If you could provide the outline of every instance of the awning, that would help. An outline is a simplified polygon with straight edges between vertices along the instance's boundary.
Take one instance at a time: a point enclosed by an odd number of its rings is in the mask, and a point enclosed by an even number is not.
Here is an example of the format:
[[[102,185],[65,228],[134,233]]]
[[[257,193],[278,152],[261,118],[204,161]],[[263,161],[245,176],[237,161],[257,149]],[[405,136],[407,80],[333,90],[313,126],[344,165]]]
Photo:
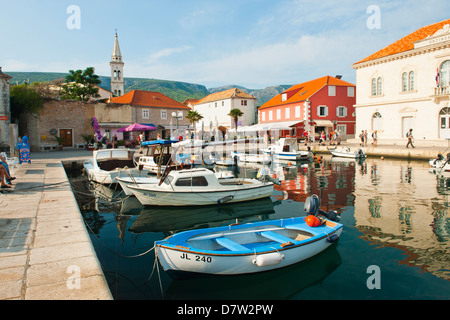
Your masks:
[[[333,121],[327,120],[313,120],[313,122],[314,122],[316,126],[321,127],[334,127],[333,123],[331,122]]]
[[[238,132],[247,132],[257,131],[278,130],[289,130],[293,129],[294,126],[299,123],[301,123],[304,121],[300,121],[295,121],[276,122],[270,123],[262,123],[251,126],[244,127],[238,128]]]

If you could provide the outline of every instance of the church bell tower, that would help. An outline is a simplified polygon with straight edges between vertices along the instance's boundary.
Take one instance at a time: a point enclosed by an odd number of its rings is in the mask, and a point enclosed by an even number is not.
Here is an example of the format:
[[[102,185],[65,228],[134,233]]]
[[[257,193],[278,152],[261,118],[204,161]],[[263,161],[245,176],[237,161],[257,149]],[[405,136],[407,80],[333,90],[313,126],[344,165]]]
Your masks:
[[[124,62],[123,62],[119,44],[117,32],[116,31],[114,45],[111,62],[110,61],[111,71],[111,91],[114,96],[120,96],[124,94],[124,85],[123,74]]]

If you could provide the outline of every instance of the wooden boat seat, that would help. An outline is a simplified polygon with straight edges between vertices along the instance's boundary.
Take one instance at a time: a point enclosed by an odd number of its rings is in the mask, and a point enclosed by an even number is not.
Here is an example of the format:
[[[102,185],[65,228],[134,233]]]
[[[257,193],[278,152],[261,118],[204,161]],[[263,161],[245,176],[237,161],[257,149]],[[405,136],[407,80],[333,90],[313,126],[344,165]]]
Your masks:
[[[292,243],[293,245],[292,240],[294,240],[290,238],[276,233],[271,231],[263,231],[259,233],[259,234],[264,237],[277,242],[281,244],[290,243]]]
[[[236,242],[225,237],[221,237],[219,238],[215,238],[215,241],[222,246],[230,250],[231,251],[250,251],[249,249]]]

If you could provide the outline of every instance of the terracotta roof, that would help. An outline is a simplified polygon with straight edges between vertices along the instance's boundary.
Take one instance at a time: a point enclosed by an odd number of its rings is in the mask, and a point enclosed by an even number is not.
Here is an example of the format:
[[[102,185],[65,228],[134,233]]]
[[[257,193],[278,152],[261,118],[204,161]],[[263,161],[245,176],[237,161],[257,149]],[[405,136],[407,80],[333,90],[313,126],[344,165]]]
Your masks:
[[[386,47],[354,64],[357,64],[380,58],[399,53],[407,51],[414,49],[414,43],[434,34],[439,30],[443,28],[446,24],[450,24],[450,19],[448,19],[431,25],[429,25],[421,28]]]
[[[296,85],[277,95],[268,101],[259,108],[260,110],[271,107],[299,102],[307,100],[322,88],[327,85],[338,86],[356,86],[353,84],[331,76],[326,76],[320,78]],[[282,101],[283,94],[286,94],[286,100]]]
[[[2,72],[2,67],[0,67],[0,77],[2,78],[11,79],[12,77]]]
[[[134,90],[119,97],[115,97],[110,99],[110,103],[123,104],[127,104],[137,106],[155,107],[166,108],[189,109],[190,108],[168,97],[161,93],[157,92],[138,90]]]
[[[210,102],[222,100],[231,98],[233,97],[240,98],[253,99],[257,99],[252,95],[248,94],[242,91],[237,88],[232,88],[234,89],[231,89],[211,94],[205,97],[196,103],[196,104],[200,104]]]

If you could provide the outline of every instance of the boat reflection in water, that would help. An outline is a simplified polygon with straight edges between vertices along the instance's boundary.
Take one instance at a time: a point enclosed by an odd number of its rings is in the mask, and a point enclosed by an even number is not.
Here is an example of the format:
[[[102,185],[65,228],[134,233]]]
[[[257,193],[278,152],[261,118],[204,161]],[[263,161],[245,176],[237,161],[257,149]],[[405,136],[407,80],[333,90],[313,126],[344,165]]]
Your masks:
[[[200,228],[205,228],[230,224],[234,223],[238,220],[239,223],[244,223],[252,221],[263,221],[269,219],[270,215],[275,213],[274,206],[281,202],[274,202],[269,198],[240,203],[197,207],[188,209],[184,208],[164,207],[159,207],[143,208],[139,215],[135,220],[129,231],[133,233],[156,232],[162,232],[167,235],[181,231]]]

